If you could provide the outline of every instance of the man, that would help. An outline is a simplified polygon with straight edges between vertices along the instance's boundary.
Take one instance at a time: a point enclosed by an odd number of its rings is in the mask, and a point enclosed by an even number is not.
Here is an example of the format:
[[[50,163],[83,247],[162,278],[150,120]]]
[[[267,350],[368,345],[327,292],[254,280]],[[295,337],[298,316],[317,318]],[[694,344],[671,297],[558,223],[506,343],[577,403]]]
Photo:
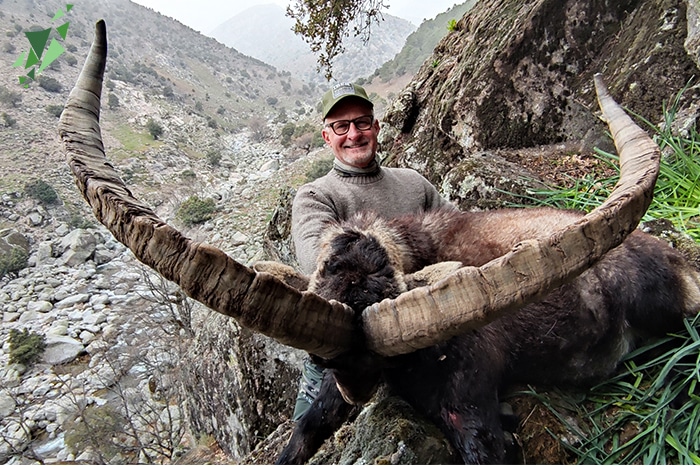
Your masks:
[[[343,83],[335,86],[322,97],[323,137],[334,153],[334,167],[328,174],[301,187],[294,200],[292,210],[292,234],[300,267],[304,273],[310,274],[315,271],[320,238],[327,222],[345,220],[360,211],[374,211],[388,219],[406,214],[448,206],[455,207],[440,196],[435,187],[416,171],[410,169],[380,167],[377,158],[378,136],[380,129],[379,121],[374,118],[374,107],[365,90],[356,84]],[[293,417],[297,421],[308,408],[318,392],[323,370],[307,359],[302,370],[302,380]]]

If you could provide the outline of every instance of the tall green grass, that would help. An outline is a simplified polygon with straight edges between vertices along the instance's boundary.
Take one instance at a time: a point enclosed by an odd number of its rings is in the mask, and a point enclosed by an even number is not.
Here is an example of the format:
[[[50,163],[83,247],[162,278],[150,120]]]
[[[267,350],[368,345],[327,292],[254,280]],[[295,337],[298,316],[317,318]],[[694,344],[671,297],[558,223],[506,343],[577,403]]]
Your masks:
[[[580,464],[700,464],[700,317],[685,320],[685,329],[642,347],[627,356],[620,374],[586,392],[582,401],[579,394],[558,393],[556,397],[530,389],[527,393],[540,400],[578,440],[574,444],[561,441]],[[700,136],[693,127],[686,135],[673,134],[672,128],[684,89],[664,109],[664,123],[658,127],[638,116],[652,130],[663,155],[653,202],[643,220],[668,219],[679,230],[700,243]],[[571,187],[533,192],[531,200],[539,200],[540,204],[588,211],[600,204],[611,193],[618,176],[597,180],[593,176],[571,182]],[[617,169],[617,156],[598,150],[596,156]],[[575,426],[570,421],[572,413],[578,421]]]
[[[659,176],[655,188],[654,199],[643,220],[664,219],[670,220],[678,230],[687,234],[696,242],[700,242],[700,135],[693,126],[686,135],[673,134],[672,129],[679,107],[683,89],[673,100],[670,105],[664,105],[664,123],[660,126],[656,126],[637,114],[636,116],[653,130],[653,138],[662,151]],[[619,160],[617,155],[596,149],[596,157],[613,168],[616,174],[608,178],[595,178],[594,174],[581,179],[572,179],[569,187],[532,191],[528,199],[538,204],[556,207],[589,211],[601,204],[611,193],[619,177]]]

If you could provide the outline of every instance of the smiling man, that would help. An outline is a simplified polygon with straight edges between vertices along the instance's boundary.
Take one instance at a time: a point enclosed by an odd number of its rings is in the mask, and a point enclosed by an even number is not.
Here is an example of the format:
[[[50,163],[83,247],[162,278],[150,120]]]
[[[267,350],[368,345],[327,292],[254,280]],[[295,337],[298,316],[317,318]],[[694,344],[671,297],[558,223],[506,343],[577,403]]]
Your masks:
[[[455,208],[443,198],[429,181],[412,169],[381,167],[377,158],[378,138],[381,123],[374,117],[374,105],[363,88],[355,84],[343,83],[333,87],[322,97],[323,138],[334,153],[334,165],[330,172],[322,177],[299,188],[292,207],[292,235],[299,264],[304,274],[310,274],[315,270],[321,236],[327,223],[346,220],[357,212],[372,211],[387,219],[407,214],[444,207]],[[306,360],[302,372],[302,379],[293,418],[297,421],[308,408],[318,392],[323,369]]]

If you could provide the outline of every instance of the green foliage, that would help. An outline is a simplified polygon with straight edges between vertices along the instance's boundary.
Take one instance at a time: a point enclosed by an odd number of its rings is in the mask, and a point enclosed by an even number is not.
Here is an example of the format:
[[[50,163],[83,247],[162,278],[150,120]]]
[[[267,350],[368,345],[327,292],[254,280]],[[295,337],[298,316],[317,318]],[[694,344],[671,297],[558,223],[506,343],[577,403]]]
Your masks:
[[[187,182],[188,182],[192,181],[196,179],[196,174],[193,170],[189,169],[186,169],[179,173],[180,178]]]
[[[35,179],[25,185],[24,190],[25,194],[37,200],[46,206],[60,203],[59,202],[59,198],[57,193],[53,187],[41,179]]]
[[[110,93],[108,96],[108,105],[110,109],[114,109],[119,107],[120,106],[120,102],[118,98],[114,93]]]
[[[578,396],[574,399],[560,393],[563,402],[553,402],[551,397],[531,390],[525,393],[536,397],[551,411],[568,430],[575,432],[580,440],[574,444],[562,441],[562,445],[574,454],[578,464],[700,464],[700,430],[700,316],[693,320],[686,319],[684,330],[640,348],[627,356],[624,361],[626,371],[586,392],[583,400]],[[584,422],[571,425],[572,415]]]
[[[211,150],[206,153],[206,158],[209,164],[213,166],[219,166],[222,157],[220,151],[216,150]]]
[[[693,127],[687,136],[673,134],[671,129],[680,101],[683,89],[668,108],[664,108],[664,126],[660,128],[643,119],[655,132],[654,138],[664,154],[669,153],[661,159],[659,176],[656,183],[653,201],[642,220],[669,219],[676,228],[692,237],[696,242],[700,242],[700,135]],[[573,180],[572,187],[535,191],[531,193],[538,203],[555,207],[588,211],[597,206],[610,195],[620,176],[599,179],[592,175],[579,180]],[[619,163],[616,155],[597,150],[597,156],[612,167],[619,173]]]
[[[333,166],[333,160],[332,156],[331,158],[325,158],[319,159],[313,162],[312,166],[306,171],[306,181],[307,183],[327,174],[331,170]]]
[[[291,141],[292,137],[295,133],[296,129],[296,125],[291,122],[285,124],[281,130],[281,143],[284,147],[288,147],[291,145]]]
[[[78,452],[93,448],[102,458],[112,458],[120,453],[120,448],[115,441],[124,435],[124,426],[130,422],[110,404],[105,404],[101,406],[95,405],[87,406],[80,414],[80,418],[65,430],[65,444],[72,452]]]
[[[188,198],[179,208],[176,215],[181,221],[187,225],[193,225],[203,223],[212,218],[216,210],[216,205],[214,200],[210,198],[202,199],[195,195]]]
[[[45,108],[48,113],[56,117],[56,118],[60,118],[61,115],[63,111],[64,107],[63,105],[53,104],[49,105],[48,104]]]
[[[78,61],[76,57],[74,55],[68,54],[67,54],[64,59],[64,62],[68,64],[70,66],[76,66]]]
[[[3,122],[4,126],[8,127],[9,128],[13,127],[16,125],[17,121],[15,118],[8,114],[4,112],[2,114]]]
[[[354,36],[361,36],[365,42],[369,40],[371,24],[380,20],[383,9],[387,8],[383,0],[367,0],[336,2],[319,2],[315,0],[296,0],[287,8],[287,15],[295,20],[294,32],[302,36],[305,41],[309,44],[311,49],[318,57],[318,69],[325,68],[328,81],[332,78],[332,60],[344,51],[343,38],[349,35],[351,24]]]
[[[38,78],[38,82],[39,86],[49,92],[58,93],[62,91],[62,86],[60,82],[52,77],[41,74]]]
[[[448,22],[447,27],[448,31],[453,32],[457,30],[458,29],[457,20],[453,19],[450,19]]]
[[[21,364],[29,367],[40,359],[46,347],[45,336],[34,332],[30,332],[26,329],[19,331],[11,328],[8,340],[9,344],[9,362],[12,364]]]
[[[28,253],[23,248],[14,246],[7,252],[0,251],[0,278],[1,278],[7,275],[16,276],[19,271],[26,268],[28,264]]]
[[[164,130],[161,124],[150,118],[146,124],[146,127],[149,133],[150,133],[154,140],[158,140],[159,137],[163,134]]]

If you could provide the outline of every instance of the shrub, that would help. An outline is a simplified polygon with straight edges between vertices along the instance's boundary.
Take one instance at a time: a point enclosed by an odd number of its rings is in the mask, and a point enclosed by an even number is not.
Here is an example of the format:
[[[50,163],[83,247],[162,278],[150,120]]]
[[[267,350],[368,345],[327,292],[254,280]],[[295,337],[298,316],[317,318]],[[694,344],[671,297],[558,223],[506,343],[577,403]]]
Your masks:
[[[114,93],[110,93],[108,96],[108,105],[111,110],[120,106],[120,103],[118,98]]]
[[[296,125],[290,122],[285,124],[281,130],[281,144],[285,147],[289,147],[291,144],[291,138],[295,133],[296,129]]]
[[[61,115],[63,111],[64,107],[63,105],[53,104],[51,105],[47,105],[45,108],[48,113],[56,117],[56,118],[60,118]]]
[[[222,157],[220,152],[216,150],[210,150],[206,155],[207,160],[211,166],[219,166],[220,161]]]
[[[10,115],[8,114],[3,112],[2,115],[3,121],[5,126],[8,127],[14,127],[18,121]]]
[[[21,94],[15,91],[13,91],[3,86],[0,86],[0,102],[4,103],[11,107],[16,107],[19,102],[21,102],[22,98]]]
[[[28,263],[28,254],[26,250],[20,247],[12,247],[7,253],[0,253],[0,278],[4,277],[5,275],[16,276],[19,271],[27,267]]]
[[[75,421],[66,429],[65,444],[71,451],[83,451],[92,447],[102,458],[111,458],[119,454],[120,450],[116,442],[124,433],[124,426],[129,424],[128,419],[110,404],[105,404],[101,406],[90,405],[80,412],[80,422]]]
[[[310,168],[306,171],[306,182],[310,182],[320,177],[325,175],[332,169],[333,165],[333,158],[324,158],[315,161]]]
[[[185,169],[187,170],[183,170],[179,175],[182,180],[186,181],[192,181],[196,178],[196,174],[193,170],[189,169]]]
[[[29,366],[38,361],[42,355],[46,347],[45,336],[34,332],[30,332],[26,329],[19,331],[11,328],[8,340],[10,348],[9,355],[9,362]]]
[[[42,204],[47,205],[57,204],[59,200],[58,195],[52,186],[40,179],[37,179],[25,185],[24,192],[29,196],[41,202]]]
[[[38,83],[40,87],[41,87],[47,91],[51,92],[58,93],[62,91],[62,86],[59,81],[54,78],[45,75],[41,75],[38,79]]]
[[[146,122],[146,127],[149,132],[153,138],[155,140],[156,140],[163,134],[164,130],[164,128],[159,123],[152,119],[149,119],[147,123]]]
[[[180,205],[176,216],[187,225],[191,225],[203,223],[212,218],[216,208],[215,201],[210,198],[202,199],[195,195],[193,195]]]

